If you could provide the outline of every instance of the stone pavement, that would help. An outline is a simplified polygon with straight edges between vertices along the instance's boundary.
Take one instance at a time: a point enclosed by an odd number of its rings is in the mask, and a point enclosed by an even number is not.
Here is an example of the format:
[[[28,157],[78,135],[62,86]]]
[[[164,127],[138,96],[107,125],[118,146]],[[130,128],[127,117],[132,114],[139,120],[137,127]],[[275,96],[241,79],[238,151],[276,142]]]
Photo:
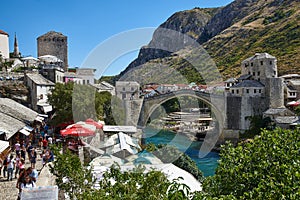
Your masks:
[[[0,200],[16,200],[18,196],[18,190],[16,187],[16,185],[17,179],[13,179],[12,181],[7,181],[7,179],[3,177],[3,174],[2,172],[0,178]],[[42,158],[40,157],[41,151],[42,150],[37,149],[37,153],[38,157],[37,159],[36,168],[40,174],[39,175],[36,185],[39,186],[54,185],[54,180],[48,169],[48,167],[44,167],[42,171],[40,173],[40,171],[42,167]],[[26,157],[26,162],[25,164],[26,170],[29,166],[30,168],[30,163],[28,159],[28,157]]]

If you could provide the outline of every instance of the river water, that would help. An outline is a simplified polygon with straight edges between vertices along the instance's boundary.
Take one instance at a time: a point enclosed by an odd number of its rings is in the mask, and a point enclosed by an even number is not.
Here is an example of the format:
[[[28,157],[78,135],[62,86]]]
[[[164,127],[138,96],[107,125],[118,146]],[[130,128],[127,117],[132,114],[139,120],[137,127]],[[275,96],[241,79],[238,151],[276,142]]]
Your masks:
[[[202,144],[202,142],[198,141],[193,141],[195,142],[190,141],[188,137],[182,135],[176,134],[174,134],[174,132],[163,130],[159,131],[155,129],[147,128],[144,131],[145,142],[147,143],[162,144],[168,144],[176,146],[179,150],[185,153],[189,156],[191,157],[191,159],[195,161],[199,169],[203,172],[204,176],[210,176],[214,175],[216,168],[218,164],[219,156],[219,154],[215,152],[211,152],[207,154],[204,158],[199,158],[199,151]]]

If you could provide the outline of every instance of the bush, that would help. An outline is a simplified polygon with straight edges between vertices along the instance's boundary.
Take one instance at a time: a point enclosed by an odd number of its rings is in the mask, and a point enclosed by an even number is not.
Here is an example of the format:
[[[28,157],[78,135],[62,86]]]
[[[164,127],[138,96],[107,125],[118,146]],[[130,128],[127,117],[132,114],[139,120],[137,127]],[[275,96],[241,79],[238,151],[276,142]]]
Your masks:
[[[263,130],[260,136],[255,137],[253,141],[245,144],[240,144],[235,148],[229,143],[225,146],[223,146],[220,155],[221,159],[215,175],[206,179],[203,184],[203,190],[212,197],[216,197],[232,195],[238,199],[300,199],[300,144],[300,131],[298,130],[293,131],[289,130],[276,129],[272,131]]]

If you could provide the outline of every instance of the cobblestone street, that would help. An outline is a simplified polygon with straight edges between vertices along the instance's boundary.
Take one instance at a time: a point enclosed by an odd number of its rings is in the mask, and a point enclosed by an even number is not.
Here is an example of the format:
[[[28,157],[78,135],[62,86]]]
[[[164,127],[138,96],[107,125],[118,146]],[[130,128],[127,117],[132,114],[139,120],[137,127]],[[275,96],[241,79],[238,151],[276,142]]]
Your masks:
[[[14,177],[12,181],[8,181],[6,180],[8,179],[3,177],[3,173],[2,171],[0,178],[0,200],[16,200],[18,196],[18,190],[16,187],[17,179],[15,178]],[[42,150],[37,150],[37,154],[38,156],[36,165],[36,169],[37,169],[39,173],[42,168],[42,158],[40,157],[41,151]],[[36,185],[39,186],[43,186],[45,182],[45,180],[43,176],[43,173],[41,173],[38,178],[37,181]],[[26,170],[29,166],[30,168],[30,163],[28,159],[28,157],[26,157],[26,161],[25,166]],[[15,158],[15,154],[13,154],[14,156]]]

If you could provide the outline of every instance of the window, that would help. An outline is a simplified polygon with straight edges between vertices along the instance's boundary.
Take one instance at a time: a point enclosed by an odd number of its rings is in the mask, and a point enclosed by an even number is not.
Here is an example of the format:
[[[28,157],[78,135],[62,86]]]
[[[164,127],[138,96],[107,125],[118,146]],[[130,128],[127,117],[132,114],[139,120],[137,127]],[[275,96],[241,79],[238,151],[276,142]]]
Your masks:
[[[268,62],[271,64],[269,65],[272,65],[272,61]]]
[[[274,71],[274,75],[276,75],[276,71]]]
[[[253,62],[251,62],[251,66],[253,66]]]
[[[85,80],[83,80],[83,85],[85,85]]]
[[[253,72],[253,76],[255,76],[255,72]]]
[[[254,93],[256,93],[256,89],[254,89]]]
[[[249,93],[249,89],[246,89],[246,93]]]
[[[232,94],[234,94],[234,90],[232,90]]]
[[[260,71],[259,72],[258,70],[257,75],[260,76]]]
[[[239,94],[239,90],[237,90],[236,93]]]
[[[126,99],[126,94],[124,92],[122,95],[122,99]]]
[[[258,81],[260,81],[260,78],[258,78]]]
[[[123,91],[125,91],[125,87],[123,87]]]
[[[87,80],[87,84],[89,84],[89,80]]]
[[[134,91],[134,87],[131,87],[131,91]]]
[[[259,93],[263,92],[261,91],[263,90],[259,89]]]
[[[263,65],[263,61],[260,61],[260,64]]]

